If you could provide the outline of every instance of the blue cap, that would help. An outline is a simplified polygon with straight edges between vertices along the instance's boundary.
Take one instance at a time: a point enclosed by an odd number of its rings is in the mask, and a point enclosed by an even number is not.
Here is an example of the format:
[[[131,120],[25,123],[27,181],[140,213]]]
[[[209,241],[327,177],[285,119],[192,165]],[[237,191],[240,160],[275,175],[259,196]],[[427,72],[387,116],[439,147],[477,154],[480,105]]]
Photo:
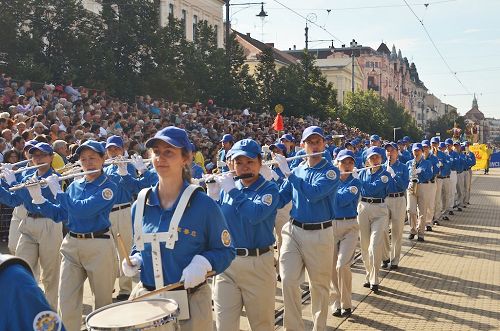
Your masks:
[[[368,159],[372,156],[374,155],[378,155],[380,156],[382,155],[379,147],[373,146],[369,148],[368,148],[366,152],[366,159]]]
[[[242,139],[234,144],[234,145],[231,149],[232,153],[231,154],[231,158],[233,159],[243,155],[244,156],[254,159],[258,157],[261,153],[261,147],[255,140],[249,139]]]
[[[446,145],[453,145],[453,140],[450,138],[449,138],[445,140]]]
[[[429,140],[423,140],[421,143],[422,147],[430,147],[430,143]]]
[[[316,126],[308,126],[303,132],[301,142],[304,142],[309,136],[314,135],[318,135],[323,138],[324,138],[324,134],[322,129],[320,127]]]
[[[338,153],[342,150],[344,149],[341,149],[343,148],[337,147],[333,150],[333,154],[338,155]]]
[[[380,141],[381,139],[379,135],[373,134],[375,135],[371,135],[370,137],[370,141]]]
[[[124,146],[122,137],[115,135],[108,137],[105,147],[106,149],[112,146],[115,146],[121,148]]]
[[[412,146],[412,151],[419,150],[423,151],[421,150],[423,150],[422,144],[418,143],[414,143]]]
[[[404,144],[404,141],[400,139],[400,140],[397,141],[397,143],[398,145],[403,144]]]
[[[356,139],[352,140],[352,144],[355,146],[360,145],[358,144],[362,141],[358,138],[354,138]]]
[[[106,148],[106,142],[104,141],[99,141],[99,142],[102,146],[105,150]]]
[[[406,143],[411,141],[409,136],[404,136],[402,140]]]
[[[51,146],[49,144],[42,142],[40,142],[38,143],[29,149],[29,154],[33,154],[37,150],[47,154],[53,154],[53,150]]]
[[[233,141],[234,140],[232,135],[230,134],[227,134],[223,135],[223,136],[220,142],[224,142],[224,143]]]
[[[33,139],[33,140],[26,141],[24,146],[24,150],[28,148],[32,148],[33,147],[39,143],[39,141]]]
[[[340,151],[339,151],[337,155],[336,160],[341,161],[345,159],[350,157],[351,158],[354,160],[355,160],[355,157],[353,152],[345,149]]]
[[[432,137],[430,142],[433,143],[440,143],[440,138],[436,136],[434,137]]]
[[[284,144],[280,143],[278,143],[270,145],[270,149],[272,150],[273,148],[277,148],[281,150],[282,152],[286,153],[286,146]]]
[[[460,141],[456,141],[452,144],[455,145],[461,145]]]
[[[370,140],[365,140],[364,144],[368,146],[369,144],[370,146]]]
[[[162,129],[156,133],[154,137],[147,140],[146,144],[146,148],[152,148],[157,141],[162,141],[171,145],[177,148],[183,148],[187,150],[187,151],[191,151],[191,143],[185,130],[174,126],[169,126]]]
[[[76,149],[75,154],[78,155],[86,148],[90,149],[102,155],[106,154],[105,153],[105,149],[103,145],[99,142],[92,140],[88,140],[86,141]]]
[[[440,142],[439,144],[439,148],[446,148],[446,143],[444,142]]]
[[[279,140],[282,141],[282,140],[286,140],[290,142],[294,142],[294,137],[290,134],[285,134],[281,136]]]
[[[388,148],[386,147],[391,147],[396,150],[398,150],[398,147],[396,143],[392,142],[388,143],[383,147],[386,149]]]

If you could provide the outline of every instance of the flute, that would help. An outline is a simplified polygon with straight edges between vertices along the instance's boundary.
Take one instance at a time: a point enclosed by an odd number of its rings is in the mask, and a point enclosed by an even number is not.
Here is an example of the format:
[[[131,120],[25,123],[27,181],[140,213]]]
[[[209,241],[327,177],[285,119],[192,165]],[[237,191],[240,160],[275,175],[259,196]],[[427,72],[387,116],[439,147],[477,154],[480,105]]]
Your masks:
[[[33,160],[31,159],[27,159],[29,160],[25,160],[21,161],[11,164],[12,167],[14,167],[22,165],[30,162],[31,161]],[[2,162],[2,166],[0,166],[0,170],[6,169],[5,168],[3,165],[4,164],[10,164],[8,163],[3,163]]]
[[[15,174],[21,173],[27,170],[37,169],[44,166],[48,165],[48,163],[44,163],[44,164],[37,165],[25,167],[19,169],[12,172]],[[6,177],[4,175],[4,174],[0,174],[0,178]]]
[[[118,164],[123,163],[129,163],[133,161],[132,159],[128,158],[123,158],[117,157],[119,158],[113,158],[109,159],[104,162],[104,165]],[[152,162],[153,159],[151,158],[147,159],[143,159],[143,161],[144,163],[148,163]]]
[[[219,176],[229,173],[234,173],[234,171],[228,171],[230,172],[225,172],[217,174],[207,175],[206,175],[200,179],[196,180],[199,182],[197,183],[204,182],[208,184],[213,183],[215,183],[215,179],[212,177]],[[233,179],[234,181],[241,179],[249,178],[253,177],[253,174],[243,174],[239,176],[234,176]]]
[[[34,182],[30,182],[24,183],[14,186],[8,189],[12,192],[25,188],[38,185],[43,185],[47,183],[46,179],[41,179],[41,180]],[[68,179],[71,179],[77,177],[95,173],[102,171],[102,169],[98,169],[94,170],[91,170],[72,174],[58,177],[58,180],[61,181]]]
[[[287,163],[288,162],[298,159],[300,159],[315,156],[323,155],[326,152],[324,151],[322,152],[313,153],[309,154],[299,155],[291,157],[286,158]],[[263,165],[272,165],[277,164],[279,163],[275,160],[273,160],[269,161],[263,162]]]

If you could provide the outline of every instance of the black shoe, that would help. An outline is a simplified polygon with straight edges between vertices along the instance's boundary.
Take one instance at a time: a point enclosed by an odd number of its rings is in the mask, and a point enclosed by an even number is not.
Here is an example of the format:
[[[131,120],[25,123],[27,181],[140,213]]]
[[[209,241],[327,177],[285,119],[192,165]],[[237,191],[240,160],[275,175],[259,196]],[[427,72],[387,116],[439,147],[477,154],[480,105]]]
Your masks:
[[[431,232],[433,231],[432,226],[428,225],[427,224],[425,230]]]
[[[281,282],[281,277],[279,273],[276,278],[277,282]]]
[[[342,313],[340,308],[339,308],[335,310],[332,314],[334,317],[342,317]]]
[[[384,260],[382,264],[382,268],[385,269],[387,269],[389,265],[390,260]]]
[[[119,294],[116,298],[117,301],[125,301],[129,299],[130,294]]]
[[[448,215],[449,214],[450,215],[454,215],[454,212],[453,211],[449,211]]]
[[[424,238],[419,236],[417,240],[419,242],[424,242]]]
[[[433,224],[436,225],[440,225],[438,221],[436,220],[434,220]]]
[[[458,206],[457,211],[462,212],[463,211],[462,208],[459,207]]]
[[[363,285],[363,287],[368,288],[370,288],[370,283],[369,282],[365,282]]]
[[[352,315],[352,311],[351,308],[346,308],[348,309],[345,309],[341,316],[344,317],[350,317]]]
[[[371,289],[375,294],[378,294],[379,293],[379,289],[378,285],[373,285],[372,284]]]
[[[413,238],[414,240],[415,234],[410,234],[408,237],[408,239],[412,240]]]
[[[442,220],[449,221],[449,218],[447,216],[443,216],[442,219]]]
[[[470,202],[468,202],[467,205],[470,205]]]
[[[395,265],[391,264],[390,266],[390,270],[397,270],[399,268],[398,265]]]

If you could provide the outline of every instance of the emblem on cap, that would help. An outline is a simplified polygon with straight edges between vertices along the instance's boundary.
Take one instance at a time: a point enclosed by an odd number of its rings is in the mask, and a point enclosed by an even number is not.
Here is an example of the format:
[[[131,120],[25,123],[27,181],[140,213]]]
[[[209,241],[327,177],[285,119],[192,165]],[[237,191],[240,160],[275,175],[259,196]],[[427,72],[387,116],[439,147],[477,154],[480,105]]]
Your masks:
[[[388,181],[388,177],[386,175],[382,175],[384,176],[381,176],[381,179],[383,183],[387,183]]]
[[[106,200],[111,200],[113,197],[113,191],[109,188],[107,188],[102,191],[102,197]]]
[[[326,177],[331,180],[335,180],[337,177],[337,175],[335,171],[334,170],[330,170],[326,172]]]
[[[42,311],[36,315],[33,321],[33,330],[38,331],[60,331],[62,324],[60,317],[55,312],[51,311]]]
[[[221,234],[221,238],[222,242],[225,247],[229,247],[231,243],[231,237],[228,231],[229,230],[223,230],[223,232]]]
[[[261,200],[265,205],[270,206],[272,203],[273,202],[273,198],[271,194],[265,194],[262,198]]]
[[[350,192],[355,195],[356,194],[358,193],[358,188],[355,186],[350,186],[349,189]]]

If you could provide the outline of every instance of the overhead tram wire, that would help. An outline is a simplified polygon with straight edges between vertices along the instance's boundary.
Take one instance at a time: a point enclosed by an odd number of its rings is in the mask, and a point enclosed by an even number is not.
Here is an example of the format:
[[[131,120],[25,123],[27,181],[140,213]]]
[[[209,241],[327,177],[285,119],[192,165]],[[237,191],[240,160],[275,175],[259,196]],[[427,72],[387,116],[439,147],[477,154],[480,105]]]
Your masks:
[[[405,4],[398,5],[376,5],[370,6],[348,7],[344,7],[336,8],[332,7],[326,8],[295,8],[295,10],[316,11],[334,11],[332,12],[339,11],[349,10],[370,9],[381,9],[392,8],[405,7]],[[413,3],[410,5],[419,6],[424,6],[428,7],[430,5],[446,3],[452,2],[456,2],[458,0],[442,0],[440,1],[429,2],[423,3]],[[269,9],[283,9],[281,8],[275,8],[269,7]]]
[[[468,89],[463,83],[457,75],[456,71],[453,70],[448,63],[444,57],[435,43],[423,22],[418,16],[410,5],[406,0],[403,0],[403,1],[421,25],[428,38],[431,42],[436,51],[448,69],[452,76],[456,79],[466,92],[470,95],[472,94]]]

